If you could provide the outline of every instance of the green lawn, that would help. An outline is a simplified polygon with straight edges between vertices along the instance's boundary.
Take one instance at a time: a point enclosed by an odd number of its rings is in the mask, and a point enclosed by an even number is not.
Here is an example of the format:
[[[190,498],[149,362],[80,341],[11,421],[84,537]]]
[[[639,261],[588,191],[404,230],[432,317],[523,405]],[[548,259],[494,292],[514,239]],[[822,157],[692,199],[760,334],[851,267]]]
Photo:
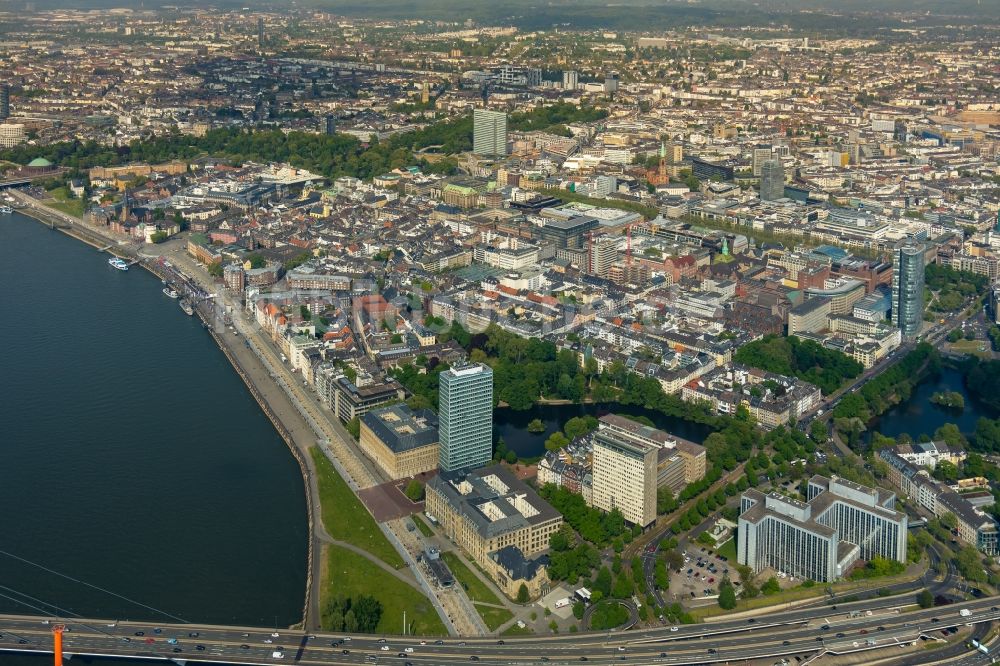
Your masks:
[[[431,527],[421,518],[416,514],[410,516],[414,522],[421,533],[426,537],[432,537],[434,533]]]
[[[322,517],[326,529],[332,537],[359,547],[397,569],[404,566],[404,561],[379,528],[374,519],[326,457],[317,447],[311,447],[310,452],[316,464],[318,478]]]
[[[501,635],[506,636],[510,636],[533,635],[534,633],[532,629],[527,625],[523,628],[520,627],[515,623],[502,632]]]
[[[482,618],[487,627],[492,631],[496,631],[501,626],[513,618],[513,613],[505,608],[497,608],[482,606],[474,603],[475,608]]]
[[[458,557],[455,553],[447,551],[442,553],[446,563],[457,581],[462,585],[472,602],[483,602],[493,604],[502,605],[502,602],[491,589],[478,578]]]
[[[383,570],[368,559],[354,552],[338,546],[326,546],[324,551],[327,558],[327,570],[321,590],[320,609],[325,609],[331,596],[342,595],[350,597],[364,594],[374,596],[382,604],[383,612],[377,628],[377,633],[403,634],[403,614],[405,610],[408,631],[416,635],[444,636],[448,633],[432,604],[422,593]]]
[[[967,340],[963,339],[951,344],[952,350],[957,353],[961,353],[972,354],[986,358],[991,358],[991,346],[988,341],[978,340]],[[981,352],[980,347],[985,347]]]
[[[47,204],[51,207],[73,216],[78,217],[82,217],[84,212],[84,201],[78,198],[73,198],[67,187],[63,186],[50,191],[49,194],[57,201]]]
[[[735,531],[732,538],[717,548],[716,551],[717,555],[727,557],[729,562],[735,563],[737,557]]]

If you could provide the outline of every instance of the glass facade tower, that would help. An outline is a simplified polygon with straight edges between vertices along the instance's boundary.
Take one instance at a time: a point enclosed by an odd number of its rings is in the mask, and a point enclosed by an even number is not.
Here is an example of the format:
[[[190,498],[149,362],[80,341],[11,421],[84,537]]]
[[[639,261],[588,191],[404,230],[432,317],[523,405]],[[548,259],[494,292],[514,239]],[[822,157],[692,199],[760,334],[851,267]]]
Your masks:
[[[891,318],[893,325],[897,326],[904,337],[913,337],[918,334],[922,326],[924,310],[924,284],[925,246],[919,242],[908,240],[895,246],[893,253],[892,304]]]
[[[477,468],[486,464],[492,459],[493,374],[490,367],[480,364],[453,366],[439,375],[439,463],[442,471]]]

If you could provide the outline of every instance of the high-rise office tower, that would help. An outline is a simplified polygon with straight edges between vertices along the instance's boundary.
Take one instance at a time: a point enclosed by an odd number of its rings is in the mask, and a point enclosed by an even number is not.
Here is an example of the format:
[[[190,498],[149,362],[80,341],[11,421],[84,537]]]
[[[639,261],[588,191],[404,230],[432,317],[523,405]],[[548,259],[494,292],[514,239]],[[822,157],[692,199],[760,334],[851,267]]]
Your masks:
[[[259,48],[263,48],[265,40],[264,23],[264,18],[260,15],[257,20],[257,30],[258,44]]]
[[[906,239],[893,248],[893,267],[891,317],[892,323],[900,329],[903,336],[912,337],[918,334],[922,325],[924,310],[924,289],[925,245],[911,239]]]
[[[774,201],[784,198],[784,170],[782,160],[774,159],[768,159],[763,163],[761,171],[760,199],[764,201]]]
[[[507,113],[480,109],[474,109],[474,123],[473,152],[478,155],[491,156],[498,156],[507,154]]]
[[[330,135],[334,135],[336,132],[336,117],[332,115],[325,115],[325,134]]]
[[[611,267],[618,259],[619,252],[617,239],[609,236],[602,236],[591,240],[588,244],[589,264],[589,273],[603,278],[607,277]]]
[[[573,70],[565,70],[562,75],[562,87],[566,90],[574,90],[578,87],[579,79],[578,71]]]
[[[493,373],[491,367],[481,364],[455,365],[439,375],[439,459],[441,470],[448,471],[479,467],[489,462],[492,456]]]
[[[758,145],[753,149],[752,158],[752,174],[757,177],[761,176],[762,168],[764,162],[772,158],[772,149],[770,145]]]
[[[10,87],[8,83],[5,82],[0,85],[0,120],[5,120],[10,117]]]
[[[593,448],[593,506],[605,511],[618,509],[629,523],[644,527],[656,519],[657,473],[660,450],[657,446],[602,429],[596,435]]]

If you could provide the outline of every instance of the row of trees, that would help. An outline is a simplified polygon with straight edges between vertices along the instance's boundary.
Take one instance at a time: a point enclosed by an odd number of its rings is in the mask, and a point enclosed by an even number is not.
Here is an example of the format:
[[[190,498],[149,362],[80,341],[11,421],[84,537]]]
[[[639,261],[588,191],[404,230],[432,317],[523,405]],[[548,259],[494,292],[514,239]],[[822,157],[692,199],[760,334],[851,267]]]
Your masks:
[[[969,393],[976,399],[995,411],[1000,409],[1000,361],[992,360],[982,360],[970,355],[963,364],[961,368],[964,376],[964,382]]]
[[[832,413],[835,418],[858,419],[863,423],[883,413],[893,406],[908,399],[913,389],[925,375],[933,375],[940,372],[941,360],[937,350],[929,343],[921,342],[901,360],[868,381],[857,391],[844,396]]]
[[[344,631],[352,632],[375,633],[383,612],[382,604],[374,597],[366,595],[361,595],[357,597],[347,597],[339,595],[330,600],[323,612],[323,625],[326,630],[336,632]]]

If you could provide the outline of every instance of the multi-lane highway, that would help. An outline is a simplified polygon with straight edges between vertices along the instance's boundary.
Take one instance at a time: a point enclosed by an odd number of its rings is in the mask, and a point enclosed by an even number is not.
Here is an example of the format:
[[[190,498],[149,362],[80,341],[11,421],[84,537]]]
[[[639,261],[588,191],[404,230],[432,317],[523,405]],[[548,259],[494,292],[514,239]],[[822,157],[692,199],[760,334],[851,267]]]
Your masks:
[[[375,663],[396,666],[478,662],[512,665],[543,663],[563,664],[583,662],[684,665],[823,654],[843,654],[873,650],[881,651],[881,655],[927,636],[941,639],[945,630],[967,624],[984,626],[1000,619],[1000,596],[925,610],[908,610],[895,605],[901,600],[886,599],[770,614],[761,618],[624,632],[596,633],[506,639],[426,640],[416,637],[327,634],[310,635],[297,631],[275,631],[250,628],[66,619],[69,630],[63,637],[64,652],[71,654],[106,655],[244,664],[352,664]],[[26,616],[0,616],[0,650],[52,652],[51,624],[60,620]]]

